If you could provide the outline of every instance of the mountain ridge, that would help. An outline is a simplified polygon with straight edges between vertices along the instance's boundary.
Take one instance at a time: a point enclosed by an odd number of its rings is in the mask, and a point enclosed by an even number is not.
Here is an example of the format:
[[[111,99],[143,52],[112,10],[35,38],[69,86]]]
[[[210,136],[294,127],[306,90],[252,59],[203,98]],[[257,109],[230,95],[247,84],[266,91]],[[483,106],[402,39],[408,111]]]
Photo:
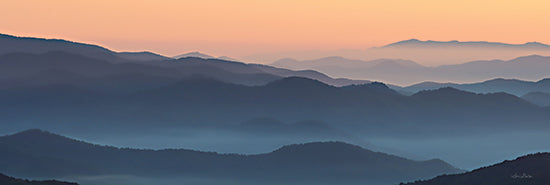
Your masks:
[[[407,86],[427,81],[446,81],[458,83],[470,83],[473,81],[484,81],[488,79],[501,78],[515,78],[529,80],[536,80],[550,77],[550,72],[544,69],[550,68],[550,57],[530,54],[531,55],[520,55],[508,60],[472,60],[464,61],[459,64],[442,64],[434,66],[427,66],[421,65],[411,60],[397,59],[381,59],[365,60],[349,59],[341,57],[328,57],[311,60],[303,60],[301,61],[290,59],[279,60],[271,65],[297,70],[301,70],[308,69],[320,71],[331,76],[358,79],[369,79],[375,81],[382,81],[386,83]]]
[[[475,83],[442,83],[429,81],[423,82],[409,86],[404,87],[400,87],[394,88],[399,91],[403,91],[415,93],[424,90],[439,89],[437,88],[449,87],[477,93],[488,93],[505,92],[519,97],[523,96],[528,93],[533,92],[550,92],[550,78],[546,78],[535,81],[528,81],[515,79],[503,78],[496,78],[484,81]]]
[[[216,59],[216,57],[206,54],[196,51],[193,51],[193,52],[186,53],[175,56],[173,58],[177,59],[191,57],[207,59]]]
[[[115,64],[122,64],[127,66],[134,65],[139,65],[154,68],[161,67],[171,71],[177,70],[184,74],[197,74],[214,77],[231,82],[253,85],[264,84],[275,79],[291,76],[302,76],[317,79],[330,84],[342,86],[351,84],[366,83],[370,81],[364,80],[353,80],[340,78],[336,79],[315,71],[294,71],[265,65],[255,64],[247,64],[233,60],[227,57],[206,59],[194,57],[189,57],[178,59],[169,58],[164,56],[147,51],[139,52],[116,52],[100,46],[96,45],[81,43],[58,39],[48,39],[28,37],[19,37],[7,35],[0,35],[0,55],[3,56],[15,53],[33,55],[51,55],[51,53],[62,52],[73,55],[79,55],[84,56],[80,59],[74,59],[74,61],[92,59],[103,62],[109,62]],[[37,58],[36,62],[43,59]],[[190,64],[194,66],[185,66]]]
[[[21,52],[39,54],[54,51],[66,51],[90,57],[107,60],[118,62],[126,62],[126,60],[131,59],[142,61],[147,59],[160,60],[169,59],[161,55],[150,52],[116,52],[101,46],[92,44],[70,41],[62,39],[50,39],[31,37],[20,37],[0,33],[0,41],[3,43],[0,46],[0,55],[13,52]],[[145,56],[145,59],[141,58]]]
[[[507,160],[490,166],[479,168],[469,172],[459,174],[438,176],[438,177],[428,180],[417,181],[408,183],[401,183],[401,185],[454,185],[473,184],[496,185],[502,184],[519,185],[543,185],[550,182],[550,176],[547,175],[550,171],[550,153],[536,153],[519,157],[513,160]]]
[[[242,180],[246,182],[250,179],[256,179],[269,184],[276,182],[300,182],[305,180],[323,184],[323,180],[334,181],[341,177],[346,177],[351,184],[374,182],[372,179],[388,182],[394,182],[398,179],[409,179],[417,177],[428,177],[444,173],[453,173],[463,171],[446,164],[435,164],[430,162],[416,161],[380,153],[376,153],[360,147],[340,142],[317,142],[285,146],[268,153],[251,155],[229,154],[223,154],[182,149],[165,149],[159,150],[120,148],[92,144],[39,130],[35,129],[21,132],[6,136],[0,136],[0,153],[2,154],[0,170],[23,176],[30,176],[45,175],[49,177],[91,175],[101,175],[106,173],[112,175],[121,174],[132,174],[140,176],[164,177],[192,175],[198,177],[213,177],[224,179]],[[391,164],[396,167],[401,166],[401,170],[391,175],[381,175],[389,169],[371,166],[375,164]],[[335,168],[319,169],[319,165]],[[53,170],[60,167],[67,170]],[[254,172],[253,178],[247,175]],[[324,178],[318,175],[331,175]],[[343,156],[354,156],[352,159]],[[233,169],[230,171],[223,170],[229,168]],[[56,147],[56,151],[50,149]],[[309,178],[315,176],[319,178]],[[375,172],[379,170],[384,172]]]
[[[77,183],[67,182],[52,180],[46,180],[42,181],[32,180],[20,179],[8,176],[0,173],[0,184],[5,185],[78,185]]]
[[[497,47],[514,48],[518,48],[527,47],[531,48],[550,49],[550,45],[545,44],[538,42],[528,42],[521,44],[512,44],[500,42],[478,41],[459,41],[455,40],[449,41],[437,41],[429,40],[423,41],[416,39],[408,39],[410,40],[405,40],[392,43],[382,46],[380,48],[403,47]]]

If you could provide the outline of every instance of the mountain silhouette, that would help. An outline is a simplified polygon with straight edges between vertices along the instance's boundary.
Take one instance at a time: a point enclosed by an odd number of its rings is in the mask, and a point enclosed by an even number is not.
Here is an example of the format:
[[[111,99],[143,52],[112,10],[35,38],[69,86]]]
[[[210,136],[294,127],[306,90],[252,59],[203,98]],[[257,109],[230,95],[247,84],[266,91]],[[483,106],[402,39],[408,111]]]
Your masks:
[[[417,92],[423,90],[429,90],[441,88],[446,87],[451,87],[467,91],[479,93],[488,93],[503,92],[511,94],[518,96],[522,96],[528,93],[533,92],[550,92],[550,79],[543,79],[535,82],[531,81],[526,81],[514,79],[508,79],[499,78],[495,79],[489,80],[483,82],[475,83],[468,83],[464,84],[450,83],[424,82],[417,84],[401,88],[396,88],[396,90],[410,92]]]
[[[100,46],[69,41],[58,39],[47,39],[27,37],[18,37],[4,34],[0,34],[0,55],[17,52],[40,54],[55,51],[62,51],[100,59],[120,62],[127,60],[135,60],[139,61],[152,60],[165,60],[169,58],[149,52],[120,52],[120,53],[112,51]]]
[[[495,185],[507,184],[512,185],[543,185],[550,182],[550,176],[548,175],[550,172],[550,153],[537,153],[520,157],[514,160],[506,161],[490,166],[481,168],[461,174],[451,175],[445,175],[434,178],[430,180],[422,181],[418,181],[411,183],[405,183],[409,185],[459,185],[472,184]]]
[[[341,86],[353,84],[368,83],[369,81],[363,80],[335,79],[315,71],[295,71],[263,65],[253,64],[246,64],[238,62],[212,58],[197,52],[193,52],[180,59],[174,59],[146,51],[142,52],[115,52],[100,46],[74,42],[64,40],[23,37],[18,37],[2,34],[0,37],[0,56],[6,55],[11,56],[10,60],[17,60],[14,55],[38,62],[44,66],[51,68],[62,68],[69,64],[63,62],[88,61],[96,60],[99,64],[104,63],[120,64],[113,67],[118,68],[138,68],[143,71],[146,67],[154,69],[161,67],[169,74],[173,73],[175,67],[181,74],[176,78],[180,79],[184,76],[199,75],[222,80],[229,82],[250,85],[261,85],[271,81],[285,77],[294,76],[299,76],[316,79],[334,85]],[[59,57],[62,55],[73,55],[72,58],[51,58],[53,54]],[[25,62],[19,65],[32,71],[33,66],[24,66]],[[167,76],[162,73],[153,75],[160,76]],[[105,74],[101,71],[94,71],[99,74]],[[135,71],[135,73],[144,73],[141,71]],[[11,68],[5,68],[6,72]],[[21,74],[27,74],[30,72],[24,72]],[[90,71],[97,67],[93,66]],[[53,60],[62,63],[55,63]],[[26,65],[36,65],[34,63]],[[80,56],[80,59],[74,56]]]
[[[295,76],[315,79],[336,86],[343,86],[353,84],[357,84],[370,83],[370,81],[364,80],[357,80],[343,79],[339,78],[335,79],[316,71],[308,70],[296,71],[259,64],[246,64],[241,62],[221,60],[222,59],[208,59],[193,57],[189,57],[185,58],[181,58],[173,62],[158,63],[162,66],[173,69],[189,71],[189,68],[200,68],[198,69],[192,69],[195,71],[207,68],[217,68],[231,73],[249,75],[268,75],[282,77],[288,77]],[[205,72],[200,74],[206,76],[211,76],[217,73],[212,72]],[[269,81],[273,81],[272,77]],[[256,86],[260,84],[252,84]],[[266,82],[265,79],[263,85]]]
[[[317,67],[330,68],[328,67],[345,68],[370,68],[378,66],[389,65],[393,64],[397,66],[398,65],[406,66],[411,67],[423,67],[421,65],[409,60],[391,59],[380,59],[368,61],[348,59],[343,57],[335,56],[327,57],[314,60],[309,60],[299,61],[294,59],[288,58],[282,59],[275,62],[272,64],[275,66],[291,68],[308,69],[312,69]]]
[[[40,130],[29,130],[15,134],[0,137],[1,170],[13,174],[24,176],[41,176],[56,177],[83,176],[127,174],[147,177],[168,178],[188,176],[223,179],[246,183],[253,182],[264,182],[268,184],[290,184],[302,182],[324,184],[328,182],[343,181],[352,184],[362,184],[372,182],[395,182],[433,177],[440,174],[456,173],[461,171],[442,161],[414,161],[399,157],[367,150],[357,146],[339,142],[319,142],[285,146],[270,153],[251,155],[222,154],[181,149],[154,150],[119,148],[90,144]]]
[[[75,54],[63,52],[48,52],[41,54],[15,53],[0,55],[0,64],[1,68],[0,83],[0,88],[19,88],[35,87],[64,84],[100,91],[113,92],[126,92],[149,88],[158,87],[174,83],[185,75],[175,70],[141,64],[123,63],[125,64],[114,64],[107,61]]]
[[[451,65],[464,63],[469,61],[492,60],[496,59],[503,60],[508,60],[522,56],[537,55],[550,56],[550,46],[539,42],[529,42],[522,44],[515,44],[481,41],[423,41],[415,39],[411,39],[388,44],[383,46],[364,49],[353,49],[326,51],[315,50],[295,51],[259,54],[243,57],[248,61],[259,61],[265,63],[270,63],[285,58],[292,58],[300,61],[324,58],[328,56],[337,56],[350,59],[358,59],[364,61],[368,61],[380,59],[402,59],[414,61],[427,66]],[[332,76],[338,76],[329,72],[320,70],[321,72],[326,73]],[[435,80],[437,79],[425,79],[420,81]],[[395,82],[383,80],[390,83],[395,83]],[[340,76],[338,77],[349,77],[350,76]],[[295,69],[290,66],[285,67]],[[374,79],[378,81],[383,79]],[[478,81],[487,79],[478,79]]]
[[[191,52],[187,53],[175,56],[172,58],[178,59],[187,58],[189,57],[194,58],[211,59],[217,59],[227,61],[233,61],[237,62],[240,60],[225,56],[215,57],[210,55],[199,52]]]
[[[502,93],[478,94],[470,92],[460,90],[449,87],[433,90],[420,91],[410,97],[421,100],[427,103],[435,103],[440,105],[447,104],[452,104],[456,105],[465,104],[463,105],[471,104],[475,102],[481,104],[472,109],[482,109],[495,110],[497,107],[505,105],[511,105],[511,104],[528,106],[531,104],[526,101],[510,94]],[[448,98],[452,96],[452,99]]]
[[[229,83],[199,76],[186,78],[162,87],[155,87],[127,93],[112,94],[98,91],[80,86],[57,84],[25,88],[15,87],[0,91],[0,106],[3,110],[1,120],[6,123],[2,127],[23,129],[29,126],[52,129],[61,128],[70,130],[74,133],[93,132],[102,133],[101,129],[124,130],[128,133],[143,129],[179,129],[198,126],[216,129],[231,129],[244,121],[260,117],[271,117],[286,123],[293,123],[303,120],[316,120],[324,123],[329,127],[347,132],[352,135],[367,134],[378,135],[382,134],[409,135],[413,133],[421,133],[425,136],[448,133],[465,134],[473,130],[485,132],[495,128],[506,130],[542,129],[547,128],[548,110],[532,104],[518,97],[503,93],[477,94],[450,88],[419,92],[411,96],[402,95],[381,83],[376,83],[338,87],[328,85],[316,80],[298,77],[283,78],[261,86],[249,86]],[[518,125],[519,120],[524,124]]]
[[[176,62],[172,61],[157,61],[153,64],[141,63],[113,63],[103,60],[65,52],[50,52],[41,54],[13,53],[0,55],[1,74],[0,79],[0,88],[27,87],[32,87],[56,84],[66,84],[107,92],[129,92],[151,88],[166,86],[184,78],[196,75],[223,80],[227,82],[250,85],[258,85],[282,78],[283,77],[271,73],[276,73],[286,76],[295,74],[314,77],[337,84],[344,85],[351,83],[363,83],[359,81],[333,79],[325,75],[306,72],[295,72],[287,70],[261,66],[248,65],[236,62],[231,62],[220,60],[209,61],[204,59],[192,58],[181,59]],[[265,67],[270,69],[269,73],[264,71]]]
[[[154,61],[165,60],[169,60],[172,58],[167,57],[154,53],[146,51],[142,52],[118,52],[117,55],[119,57],[127,60],[134,61]]]
[[[544,69],[550,68],[550,57],[535,55],[530,55],[508,60],[480,60],[467,62],[463,60],[461,64],[445,65],[440,65],[433,67],[424,66],[410,60],[394,59],[358,60],[347,59],[342,57],[330,57],[313,60],[298,61],[291,59],[283,59],[272,64],[274,66],[297,70],[302,70],[307,69],[319,71],[332,76],[356,79],[367,79],[381,81],[391,84],[404,85],[416,84],[427,81],[449,82],[460,83],[468,83],[474,81],[484,81],[497,78],[538,80],[550,76],[550,72]]]
[[[411,40],[406,40],[393,43],[384,46],[381,48],[405,47],[414,47],[412,48],[426,47],[431,48],[429,47],[439,48],[443,47],[458,48],[462,47],[485,48],[510,48],[531,49],[550,49],[550,45],[545,44],[537,42],[529,42],[522,44],[511,44],[498,42],[476,41],[468,41],[464,42],[460,41],[434,41],[430,40],[426,41],[422,41],[417,39],[409,39]]]
[[[79,185],[75,183],[64,182],[52,180],[40,181],[31,180],[33,181],[28,180],[18,179],[11,177],[5,175],[0,173],[0,184],[5,185]]]
[[[347,59],[346,58],[334,56],[335,57],[328,57],[312,60],[297,61],[297,60],[287,58],[276,61],[270,65],[296,70],[315,70],[334,76],[356,79],[371,79],[383,81],[390,83],[403,83],[403,77],[408,75],[409,71],[423,70],[425,67],[410,60],[392,59],[379,59],[367,61]]]
[[[446,73],[450,76],[448,81],[455,81],[450,79],[455,78],[462,78],[469,81],[480,81],[475,79],[506,78],[513,78],[537,80],[545,78],[549,75],[546,70],[542,70],[550,66],[550,57],[548,57],[537,55],[531,55],[520,57],[510,60],[485,60],[468,62],[463,64],[438,66],[434,71],[440,74]],[[456,72],[468,73],[471,77],[463,77]]]
[[[42,53],[11,52],[0,56],[0,123],[0,130],[7,132],[32,128],[46,129],[82,138],[106,138],[102,141],[117,146],[127,146],[121,140],[132,138],[133,146],[155,147],[151,143],[169,143],[157,147],[171,146],[195,148],[205,142],[226,144],[211,144],[208,150],[250,153],[255,152],[264,152],[274,147],[294,143],[317,141],[336,140],[367,146],[350,138],[405,138],[430,140],[436,138],[459,138],[489,136],[493,134],[542,132],[548,129],[549,109],[535,105],[510,94],[494,92],[487,94],[471,93],[455,88],[436,89],[405,96],[391,89],[396,87],[378,82],[336,79],[312,70],[296,71],[268,66],[216,59],[188,58],[153,61],[137,61],[102,58],[64,51],[53,51]],[[279,131],[265,127],[249,129],[240,127],[241,122],[259,117],[270,117],[285,123]],[[512,61],[526,64],[537,63],[545,64],[546,57],[532,56]],[[235,142],[250,148],[258,147],[253,151],[235,147]],[[277,140],[269,144],[256,144],[270,139]],[[218,150],[211,145],[221,146],[227,148]],[[171,143],[162,141],[168,137],[172,139]],[[387,65],[402,64],[407,63],[394,62]],[[501,64],[496,60],[487,63]],[[547,69],[542,64],[539,69]],[[141,136],[149,134],[148,138]],[[243,140],[229,140],[236,138]]]
[[[52,51],[64,51],[82,55],[86,56],[95,57],[102,59],[112,59],[116,58],[115,53],[105,48],[95,45],[86,44],[80,43],[57,39],[47,39],[24,37],[18,37],[9,35],[1,34],[0,37],[0,54],[4,54],[16,52],[24,52],[37,54],[44,53]]]
[[[190,52],[188,53],[187,53],[175,56],[172,58],[178,59],[191,57],[195,58],[210,59],[215,59],[216,57],[198,52]]]

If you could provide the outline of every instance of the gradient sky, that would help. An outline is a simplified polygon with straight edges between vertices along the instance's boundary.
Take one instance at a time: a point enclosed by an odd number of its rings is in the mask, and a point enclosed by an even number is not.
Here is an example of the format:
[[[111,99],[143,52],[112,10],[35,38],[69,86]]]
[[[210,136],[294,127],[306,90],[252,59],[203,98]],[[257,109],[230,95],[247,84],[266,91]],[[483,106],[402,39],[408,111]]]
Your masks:
[[[129,51],[148,50],[171,56],[196,50],[217,55],[225,55],[237,58],[259,53],[267,53],[300,50],[320,50],[363,49],[412,38],[427,40],[489,41],[515,43],[535,41],[550,43],[550,10],[550,0],[456,0],[452,1],[438,0],[304,0],[123,0],[5,0],[0,7],[0,32],[13,35],[55,38],[98,44],[119,51]]]

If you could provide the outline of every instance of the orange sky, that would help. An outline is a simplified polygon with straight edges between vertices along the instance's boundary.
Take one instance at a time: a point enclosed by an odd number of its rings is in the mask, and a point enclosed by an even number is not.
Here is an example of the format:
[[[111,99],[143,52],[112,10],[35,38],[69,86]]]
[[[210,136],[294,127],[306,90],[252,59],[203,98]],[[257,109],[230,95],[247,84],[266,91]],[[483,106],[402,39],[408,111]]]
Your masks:
[[[119,51],[149,50],[170,56],[189,51],[197,50],[212,54],[239,57],[260,53],[267,53],[298,50],[319,50],[362,49],[407,39],[436,40],[489,41],[516,43],[535,41],[550,43],[550,1],[545,0],[411,0],[266,0],[105,0],[6,0],[0,7],[0,32],[13,35],[58,38],[97,44]]]

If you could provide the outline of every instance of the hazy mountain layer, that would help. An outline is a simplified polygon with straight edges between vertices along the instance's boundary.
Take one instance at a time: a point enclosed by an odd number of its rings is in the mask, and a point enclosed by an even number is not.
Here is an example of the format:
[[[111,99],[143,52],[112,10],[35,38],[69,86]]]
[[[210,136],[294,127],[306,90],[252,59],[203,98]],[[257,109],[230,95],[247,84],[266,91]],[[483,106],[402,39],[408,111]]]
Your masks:
[[[534,104],[536,104],[540,106],[549,107],[550,107],[550,93],[546,92],[532,92],[520,97]]]
[[[0,137],[1,168],[0,170],[21,176],[48,177],[62,177],[78,179],[79,176],[130,175],[138,177],[151,177],[161,179],[188,177],[214,179],[224,183],[233,182],[252,184],[260,182],[264,184],[331,184],[337,182],[344,182],[348,184],[363,184],[367,183],[384,184],[390,184],[402,181],[433,177],[439,174],[462,172],[441,160],[414,161],[399,157],[371,151],[360,147],[339,142],[322,142],[292,145],[282,147],[270,153],[254,155],[222,154],[181,149],[152,150],[140,149],[117,148],[106,146],[94,145],[38,130],[29,130],[17,134]]]
[[[291,76],[300,76],[319,80],[332,85],[341,86],[353,84],[360,84],[370,82],[363,80],[334,79],[324,74],[314,71],[309,70],[305,71],[295,71],[263,65],[239,63],[232,60],[222,60],[231,58],[221,56],[219,60],[200,53],[191,53],[178,57],[178,60],[166,57],[150,52],[115,52],[99,46],[62,40],[21,37],[0,34],[0,55],[7,54],[12,62],[20,60],[12,57],[26,57],[22,60],[33,60],[33,62],[46,61],[41,63],[43,68],[48,68],[66,67],[67,62],[86,61],[96,60],[103,63],[107,62],[120,65],[114,67],[121,68],[118,66],[133,67],[135,75],[152,75],[138,70],[144,70],[144,68],[154,68],[162,67],[173,77],[182,78],[182,76],[196,75],[200,75],[218,79],[229,82],[250,85],[261,85],[273,80]],[[20,70],[35,67],[29,66],[25,66],[26,61],[19,64]],[[180,72],[179,76],[174,76],[174,67]],[[73,55],[70,59],[64,58],[66,54]],[[23,71],[22,75],[29,75],[29,71]],[[96,71],[99,75],[104,73],[101,71]],[[61,64],[51,63],[55,61]],[[11,72],[16,73],[21,71]],[[152,74],[158,76],[158,74]]]
[[[299,60],[311,60],[333,56],[340,56],[345,58],[356,59],[366,61],[381,59],[404,59],[416,61],[423,65],[428,66],[451,65],[464,63],[469,61],[488,60],[492,60],[496,59],[503,60],[510,60],[521,56],[536,55],[541,55],[550,56],[550,46],[536,42],[530,42],[523,44],[512,44],[493,42],[486,42],[482,41],[474,42],[450,41],[422,41],[415,39],[411,39],[389,44],[381,47],[376,47],[365,49],[353,49],[329,51],[322,51],[314,50],[256,54],[243,58],[246,61],[256,61],[266,63],[272,63],[283,58],[293,58]]]
[[[353,60],[340,57],[330,57],[313,60],[298,61],[291,59],[287,59],[279,60],[271,65],[298,70],[303,70],[307,69],[316,70],[332,76],[357,79],[364,79],[375,80],[398,85],[408,85],[428,81],[444,82],[467,83],[497,78],[506,78],[532,80],[539,80],[550,76],[550,72],[546,69],[550,69],[550,57],[531,55],[508,60],[483,60],[467,62],[468,60],[463,61],[464,63],[452,65],[440,65],[436,67],[427,67],[409,60],[393,59],[380,59],[367,61],[359,60]]]
[[[424,82],[417,84],[401,88],[397,87],[396,90],[405,92],[414,93],[424,90],[430,90],[437,89],[445,87],[451,87],[466,91],[480,93],[490,93],[503,92],[514,95],[518,96],[522,96],[528,93],[533,92],[550,92],[550,79],[544,79],[537,81],[527,81],[512,79],[505,79],[500,78],[477,83],[468,83],[464,84],[450,83]]]
[[[1,106],[8,110],[5,114],[13,114],[3,118],[11,120],[14,124],[34,120],[35,125],[59,125],[75,121],[71,124],[90,125],[90,117],[98,123],[117,122],[115,126],[132,125],[141,126],[224,125],[241,122],[252,118],[268,116],[287,122],[293,122],[303,120],[317,120],[324,121],[338,128],[347,128],[356,127],[360,129],[386,131],[406,130],[412,122],[420,132],[425,125],[434,128],[449,129],[488,128],[497,123],[502,128],[514,127],[516,121],[528,121],[527,128],[546,126],[544,121],[547,117],[546,110],[537,107],[519,98],[504,93],[488,94],[476,94],[448,88],[418,93],[412,96],[404,96],[379,83],[355,86],[335,87],[313,80],[296,77],[285,78],[262,86],[248,86],[232,84],[201,77],[193,77],[160,87],[154,87],[155,81],[150,82],[153,87],[137,84],[135,88],[142,87],[140,91],[132,91],[120,94],[107,94],[88,89],[94,86],[83,83],[77,78],[65,78],[70,81],[66,83],[58,81],[40,86],[22,87],[12,86],[0,91]],[[102,73],[116,73],[127,69],[115,65]],[[92,62],[87,66],[81,69],[90,70],[96,65]],[[61,110],[68,110],[75,113],[68,116]],[[56,109],[41,109],[52,106]],[[153,72],[155,68],[144,68]]]
[[[30,128],[42,128],[101,143],[150,148],[181,147],[215,151],[247,153],[267,152],[275,147],[293,143],[334,140],[339,140],[416,159],[443,158],[459,166],[470,169],[511,156],[545,149],[540,142],[523,146],[522,141],[542,141],[547,139],[549,109],[536,106],[519,98],[504,93],[484,94],[469,93],[452,88],[436,89],[405,97],[381,83],[373,83],[351,86],[344,85],[369,82],[343,79],[334,79],[315,71],[295,71],[262,65],[242,63],[216,59],[188,58],[154,61],[119,60],[99,55],[74,52],[70,49],[66,51],[56,51],[37,53],[10,53],[0,56],[0,111],[1,132],[7,133]],[[11,38],[27,44],[32,48],[36,40],[55,45],[58,41],[31,39]],[[262,121],[250,124],[246,121],[265,117],[279,120],[281,124]],[[78,44],[62,41],[72,47],[80,48]],[[464,157],[472,153],[477,155],[475,159]],[[487,147],[483,141],[497,143]],[[39,45],[42,50],[49,51],[47,46]],[[314,80],[291,76],[299,76],[318,79]],[[86,51],[98,49],[91,46]],[[454,143],[451,147],[446,142]]]

